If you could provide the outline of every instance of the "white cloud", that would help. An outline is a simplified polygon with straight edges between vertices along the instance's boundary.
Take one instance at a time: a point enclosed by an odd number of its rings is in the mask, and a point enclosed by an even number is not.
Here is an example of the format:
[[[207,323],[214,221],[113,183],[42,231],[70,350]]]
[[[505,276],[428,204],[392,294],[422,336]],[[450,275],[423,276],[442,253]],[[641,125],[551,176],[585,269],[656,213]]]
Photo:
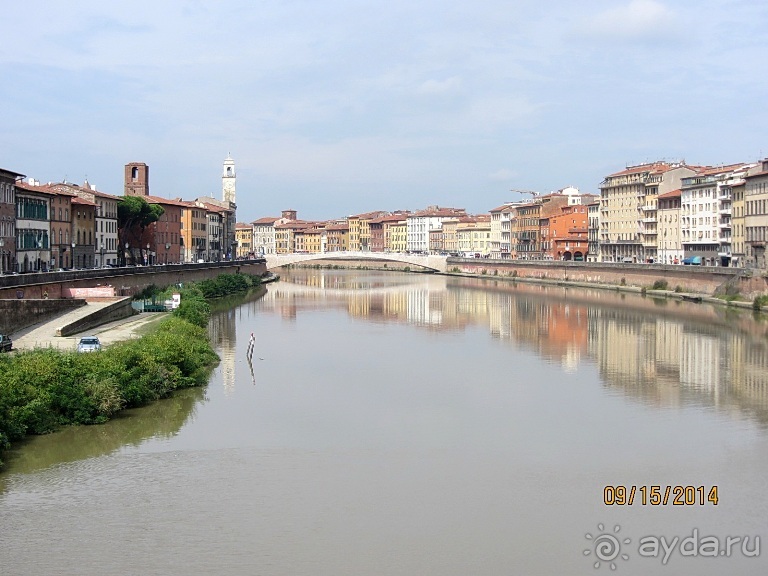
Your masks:
[[[461,80],[458,76],[453,76],[442,81],[430,79],[424,82],[419,86],[418,91],[421,94],[442,94],[456,91],[461,85]]]
[[[673,33],[676,27],[677,16],[674,11],[662,3],[655,0],[631,0],[629,3],[606,10],[586,21],[582,30],[589,35],[636,40],[666,36]]]

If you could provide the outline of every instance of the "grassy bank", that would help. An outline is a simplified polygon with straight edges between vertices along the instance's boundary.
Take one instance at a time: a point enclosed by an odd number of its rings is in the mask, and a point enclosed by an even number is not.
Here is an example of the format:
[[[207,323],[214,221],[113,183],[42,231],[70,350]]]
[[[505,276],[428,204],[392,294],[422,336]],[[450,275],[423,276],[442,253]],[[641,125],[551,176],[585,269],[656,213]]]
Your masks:
[[[170,297],[170,292],[181,292],[181,305],[154,330],[138,339],[115,344],[96,353],[83,354],[50,348],[0,355],[0,453],[14,442],[28,435],[45,434],[65,425],[102,423],[122,409],[139,406],[170,395],[174,390],[206,384],[211,367],[219,360],[210,344],[206,329],[210,314],[208,299],[244,291],[260,284],[259,277],[245,275],[225,274],[214,279],[164,290],[154,288],[145,296]]]

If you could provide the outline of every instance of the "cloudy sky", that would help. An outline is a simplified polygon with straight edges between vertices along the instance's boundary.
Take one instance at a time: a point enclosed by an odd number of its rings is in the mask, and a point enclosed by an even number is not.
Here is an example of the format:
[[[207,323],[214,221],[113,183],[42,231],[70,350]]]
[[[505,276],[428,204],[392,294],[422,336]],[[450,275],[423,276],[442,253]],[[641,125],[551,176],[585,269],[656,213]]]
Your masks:
[[[0,166],[45,181],[89,181],[105,192],[122,194],[124,164],[136,161],[149,164],[151,193],[168,197],[221,196],[221,165],[229,153],[237,164],[238,220],[248,221],[293,207],[304,219],[325,219],[373,210],[418,209],[433,204],[464,207],[478,213],[522,196],[511,189],[551,191],[570,185],[595,193],[603,177],[628,165],[658,159],[714,164],[753,161],[768,155],[768,74],[768,4],[762,0],[492,0],[466,1],[400,0],[184,1],[1,1],[3,25],[0,33],[1,119]]]

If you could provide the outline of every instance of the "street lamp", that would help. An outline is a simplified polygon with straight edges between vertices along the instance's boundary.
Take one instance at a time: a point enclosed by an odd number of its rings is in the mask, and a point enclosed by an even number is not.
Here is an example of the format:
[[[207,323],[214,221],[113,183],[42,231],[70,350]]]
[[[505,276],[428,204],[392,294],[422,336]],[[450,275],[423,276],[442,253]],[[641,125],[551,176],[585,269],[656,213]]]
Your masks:
[[[75,254],[76,242],[73,240],[71,243],[71,255],[72,263],[71,261],[72,266],[70,267],[75,268]]]
[[[4,266],[5,252],[3,249],[5,244],[5,240],[4,238],[0,238],[0,275],[4,274]]]
[[[171,245],[170,243],[166,243],[165,246],[165,263],[167,266],[168,262],[168,250],[169,250]]]
[[[100,265],[103,269],[104,265],[104,244],[103,239],[100,243]]]
[[[146,246],[145,259],[145,265],[147,265],[147,267],[150,263],[149,253],[150,245],[148,242]]]

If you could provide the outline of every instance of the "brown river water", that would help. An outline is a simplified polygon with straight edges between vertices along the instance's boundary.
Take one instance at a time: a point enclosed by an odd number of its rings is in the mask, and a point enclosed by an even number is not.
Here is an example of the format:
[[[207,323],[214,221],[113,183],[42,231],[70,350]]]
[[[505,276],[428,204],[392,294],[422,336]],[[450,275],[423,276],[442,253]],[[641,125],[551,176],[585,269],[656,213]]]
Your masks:
[[[768,322],[744,311],[602,291],[441,276],[357,270],[290,270],[261,297],[237,298],[221,303],[209,326],[221,361],[205,389],[187,390],[171,399],[129,412],[103,426],[71,428],[26,442],[8,454],[8,466],[0,475],[0,575],[424,575],[433,576],[599,574],[704,574],[768,574],[768,427]],[[250,363],[246,352],[252,331],[257,339]]]

